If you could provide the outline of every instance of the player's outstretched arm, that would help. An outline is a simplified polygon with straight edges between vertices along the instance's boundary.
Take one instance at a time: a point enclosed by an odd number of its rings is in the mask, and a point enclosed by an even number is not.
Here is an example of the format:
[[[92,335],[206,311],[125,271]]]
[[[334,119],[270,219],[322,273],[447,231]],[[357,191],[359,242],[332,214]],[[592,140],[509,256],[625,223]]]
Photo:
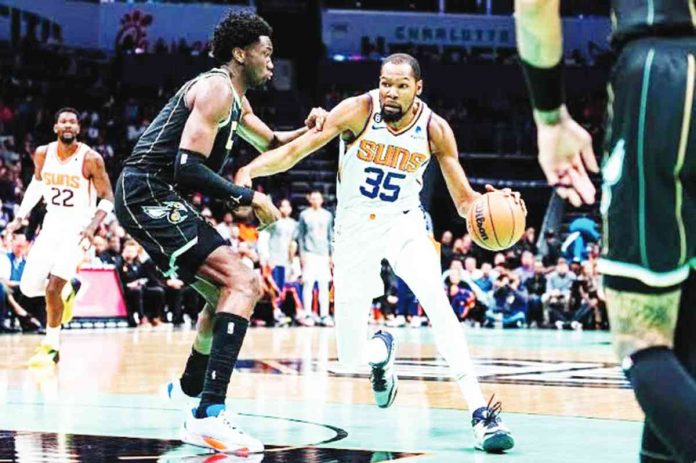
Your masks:
[[[85,156],[83,171],[84,176],[91,180],[95,188],[97,195],[100,199],[97,205],[97,210],[89,225],[83,230],[81,244],[86,249],[92,242],[97,229],[102,222],[113,209],[113,191],[111,185],[102,156],[94,150],[90,150]]]
[[[466,217],[469,208],[480,194],[473,190],[459,161],[459,154],[454,135],[450,126],[444,119],[434,113],[428,127],[431,148],[431,152],[438,162],[447,186],[449,192],[457,209],[458,214],[462,217]]]
[[[191,111],[184,128],[176,160],[174,176],[177,184],[224,201],[227,207],[252,206],[263,227],[279,219],[281,214],[266,195],[234,184],[216,173],[204,163],[210,154],[216,137],[219,123],[226,118],[229,113],[233,100],[232,90],[224,79],[212,77],[195,84],[186,98]]]
[[[35,169],[33,178],[26,189],[21,203],[13,221],[8,224],[6,228],[7,233],[12,233],[21,227],[23,221],[28,217],[32,210],[41,199],[43,195],[44,186],[42,178],[42,169],[44,164],[47,151],[47,146],[44,145],[37,148],[35,151],[33,160]]]
[[[305,126],[301,128],[291,131],[274,131],[263,122],[254,112],[247,98],[245,96],[242,101],[242,112],[241,121],[238,131],[239,135],[256,149],[260,152],[262,152],[282,146],[296,139],[308,131],[313,129],[318,131],[322,130],[328,112],[322,108],[313,108],[305,121]]]
[[[598,167],[593,150],[591,137],[588,132],[571,118],[564,105],[562,31],[560,11],[560,0],[515,0],[515,15],[518,47],[532,101],[537,131],[539,162],[550,184],[554,186],[559,195],[578,207],[581,203],[594,203],[595,189],[587,173],[588,169],[593,172],[598,172]]]
[[[359,133],[370,111],[368,98],[364,95],[347,99],[338,104],[327,116],[322,131],[311,130],[295,140],[274,150],[264,153],[255,159],[249,164],[239,170],[235,179],[237,184],[250,185],[253,178],[267,176],[286,171],[296,165],[300,160],[324,146],[337,136],[344,132]]]

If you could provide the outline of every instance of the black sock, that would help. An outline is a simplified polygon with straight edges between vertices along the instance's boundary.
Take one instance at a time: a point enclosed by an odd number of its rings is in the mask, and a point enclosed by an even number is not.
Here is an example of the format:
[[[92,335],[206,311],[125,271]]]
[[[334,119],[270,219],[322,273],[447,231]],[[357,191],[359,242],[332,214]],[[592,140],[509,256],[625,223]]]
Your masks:
[[[224,405],[227,389],[233,369],[237,360],[249,323],[249,321],[240,316],[228,313],[222,312],[215,315],[212,346],[204,381],[201,401],[196,412],[198,418],[207,417],[207,408],[212,405]]]
[[[192,349],[187,361],[185,369],[180,379],[181,388],[185,394],[191,397],[197,397],[202,391],[207,367],[210,356],[200,353],[193,348]]]
[[[696,383],[679,362],[671,349],[664,347],[652,347],[635,353],[630,357],[634,364],[626,372],[633,386],[638,401],[657,436],[669,449],[676,461],[692,462],[696,461],[696,434],[693,427],[696,422]]]
[[[644,424],[642,439],[640,459],[640,463],[675,463],[675,462],[665,444],[659,438],[652,429],[647,420]]]

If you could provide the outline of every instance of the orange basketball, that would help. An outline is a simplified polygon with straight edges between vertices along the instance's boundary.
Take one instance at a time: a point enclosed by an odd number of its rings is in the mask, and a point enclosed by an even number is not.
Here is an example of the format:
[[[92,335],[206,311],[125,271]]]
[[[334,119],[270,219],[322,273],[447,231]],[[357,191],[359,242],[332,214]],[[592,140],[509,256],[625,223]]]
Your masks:
[[[490,192],[484,194],[476,200],[467,213],[467,228],[474,242],[485,249],[493,251],[500,251],[508,248],[516,243],[522,236],[525,229],[525,215],[521,206],[515,203],[513,199],[499,192]]]

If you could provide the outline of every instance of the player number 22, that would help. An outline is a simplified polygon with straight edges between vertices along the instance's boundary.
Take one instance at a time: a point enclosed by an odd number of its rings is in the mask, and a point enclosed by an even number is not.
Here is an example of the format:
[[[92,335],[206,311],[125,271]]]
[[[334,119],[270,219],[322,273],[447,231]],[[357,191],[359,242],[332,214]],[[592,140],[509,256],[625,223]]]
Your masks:
[[[392,172],[386,173],[381,169],[374,167],[367,167],[365,170],[367,177],[365,181],[366,185],[360,187],[360,191],[362,195],[372,199],[379,197],[382,201],[392,202],[396,201],[400,193],[400,186],[393,181],[404,179],[407,175]]]
[[[52,187],[51,190],[53,195],[51,199],[51,203],[56,206],[73,207],[74,205],[73,201],[74,192],[69,189],[64,189],[62,190],[56,187]]]

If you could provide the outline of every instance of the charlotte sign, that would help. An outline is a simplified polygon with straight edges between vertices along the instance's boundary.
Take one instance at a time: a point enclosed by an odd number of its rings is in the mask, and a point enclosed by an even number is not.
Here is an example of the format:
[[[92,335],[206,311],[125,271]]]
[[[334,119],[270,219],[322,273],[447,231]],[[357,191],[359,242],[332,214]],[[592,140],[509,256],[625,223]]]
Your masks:
[[[514,21],[511,16],[495,16],[416,13],[378,12],[366,12],[346,10],[325,10],[323,14],[323,39],[331,54],[355,54],[360,52],[360,42],[363,35],[368,37],[374,42],[380,35],[389,44],[406,44],[451,46],[510,48],[515,47],[515,32]],[[606,46],[610,30],[610,24],[607,18],[564,19],[566,50],[579,49],[585,53],[589,41],[602,47]]]

